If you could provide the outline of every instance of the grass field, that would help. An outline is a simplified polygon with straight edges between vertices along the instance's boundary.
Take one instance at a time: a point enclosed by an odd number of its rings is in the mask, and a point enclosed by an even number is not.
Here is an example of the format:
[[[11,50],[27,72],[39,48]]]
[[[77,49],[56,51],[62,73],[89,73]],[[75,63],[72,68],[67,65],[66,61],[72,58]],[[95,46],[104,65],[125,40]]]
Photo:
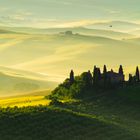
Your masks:
[[[1,107],[5,107],[0,109],[0,139],[5,140],[67,140],[128,140],[140,140],[140,105],[139,100],[129,99],[134,94],[138,99],[139,89],[138,87],[132,89],[120,90],[112,91],[104,93],[93,94],[80,100],[63,101],[63,104],[59,105],[54,105],[48,106],[49,101],[42,96],[15,97],[10,99],[4,99],[0,100]],[[128,97],[127,99],[126,92],[128,92]],[[14,108],[14,105],[19,106]]]
[[[0,107],[4,108],[8,107],[12,107],[16,106],[19,107],[32,106],[45,105],[49,105],[50,101],[51,100],[47,100],[43,97],[45,96],[25,96],[21,97],[14,97],[10,98],[0,99]]]

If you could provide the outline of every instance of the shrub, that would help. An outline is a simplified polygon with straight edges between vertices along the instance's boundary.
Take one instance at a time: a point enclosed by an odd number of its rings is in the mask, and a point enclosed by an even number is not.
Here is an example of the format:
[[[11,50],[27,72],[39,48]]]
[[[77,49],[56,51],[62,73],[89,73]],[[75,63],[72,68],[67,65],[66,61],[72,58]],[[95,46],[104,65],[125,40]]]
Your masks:
[[[62,105],[62,102],[59,101],[55,98],[54,97],[50,103],[50,105]]]

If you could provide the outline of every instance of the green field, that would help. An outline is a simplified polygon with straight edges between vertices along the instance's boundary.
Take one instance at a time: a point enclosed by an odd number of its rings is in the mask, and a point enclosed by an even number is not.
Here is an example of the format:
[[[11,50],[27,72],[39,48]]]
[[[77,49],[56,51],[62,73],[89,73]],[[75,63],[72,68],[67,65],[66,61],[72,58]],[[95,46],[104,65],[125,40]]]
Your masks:
[[[23,107],[3,108],[0,109],[0,139],[5,140],[66,140],[64,139],[71,140],[140,140],[140,109],[139,111],[140,106],[138,98],[139,96],[139,87],[129,87],[124,89],[113,90],[106,92],[91,93],[86,95],[82,99],[72,100],[67,102],[63,101],[63,104],[57,105],[52,105],[48,106],[43,104],[38,106]],[[20,101],[18,97],[18,102],[23,101],[24,97],[20,97]],[[134,94],[136,98],[130,98]],[[35,96],[31,98],[35,100]],[[6,103],[7,99],[4,99]],[[45,99],[43,97],[43,102]]]
[[[16,107],[14,106],[21,107],[32,106],[45,105],[49,105],[50,101],[51,100],[47,100],[43,97],[45,96],[25,96],[21,97],[15,97],[3,99],[0,99],[0,107],[4,108],[11,107]]]

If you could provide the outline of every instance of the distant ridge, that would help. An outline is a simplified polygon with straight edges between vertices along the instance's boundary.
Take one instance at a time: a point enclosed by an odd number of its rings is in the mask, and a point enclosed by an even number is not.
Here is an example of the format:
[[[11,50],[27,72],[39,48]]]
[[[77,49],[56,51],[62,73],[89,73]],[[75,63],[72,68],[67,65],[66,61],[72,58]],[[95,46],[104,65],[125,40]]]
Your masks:
[[[16,96],[25,95],[30,93],[31,95],[31,92],[36,92],[42,90],[51,90],[58,84],[57,82],[49,81],[49,78],[48,80],[44,78],[46,80],[43,80],[43,78],[39,78],[39,75],[35,75],[34,73],[18,70],[16,70],[8,68],[0,67],[0,97]]]
[[[116,39],[125,38],[130,38],[135,36],[136,35],[131,35],[131,34],[118,31],[109,30],[105,29],[92,29],[84,27],[80,27],[68,28],[43,28],[45,29],[38,28],[22,27],[0,27],[0,30],[3,30],[2,34],[3,32],[4,34],[4,30],[6,33],[14,33],[31,34],[57,34],[61,32],[72,31],[73,33],[77,33],[85,35],[87,35],[102,36]]]

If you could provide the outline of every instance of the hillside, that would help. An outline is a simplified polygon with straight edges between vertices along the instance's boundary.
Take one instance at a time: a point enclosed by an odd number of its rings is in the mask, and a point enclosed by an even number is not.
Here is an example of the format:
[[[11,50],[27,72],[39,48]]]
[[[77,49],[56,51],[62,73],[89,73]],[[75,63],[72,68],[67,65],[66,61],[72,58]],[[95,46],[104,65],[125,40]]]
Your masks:
[[[57,140],[61,139],[76,140],[93,140],[110,140],[140,140],[140,113],[139,109],[140,105],[140,82],[131,85],[126,83],[122,85],[119,85],[111,87],[111,82],[107,87],[102,87],[102,85],[97,85],[94,80],[94,85],[88,82],[92,79],[87,79],[87,73],[83,73],[79,76],[76,76],[72,84],[69,79],[67,79],[49,94],[47,90],[31,93],[26,96],[22,96],[10,98],[4,98],[0,100],[0,131],[1,129],[0,137],[4,140],[12,139],[17,140],[27,139],[42,140],[48,139]],[[47,95],[45,98],[42,94]]]
[[[98,140],[130,140],[140,140],[140,133],[139,135],[140,128],[140,114],[139,109],[140,105],[139,102],[135,102],[127,98],[127,91],[129,90],[129,96],[133,94],[136,89],[131,89],[117,90],[108,92],[98,92],[90,93],[88,92],[82,100],[75,100],[67,101],[60,105],[42,106],[31,107],[15,108],[0,109],[0,131],[1,129],[0,137],[4,140],[12,139],[17,140],[27,139],[41,140],[49,139],[56,140],[66,139],[71,140],[71,139],[76,140],[93,140],[91,139]],[[139,93],[140,87],[136,88]],[[122,93],[124,93],[122,98]]]
[[[1,27],[1,30],[9,31],[9,34],[5,33],[0,33],[0,65],[7,67],[24,71],[31,71],[35,73],[41,73],[45,77],[47,76],[55,81],[61,82],[67,74],[69,69],[74,68],[77,74],[80,72],[85,70],[85,67],[92,69],[94,64],[99,64],[99,66],[106,64],[110,67],[114,64],[118,65],[125,64],[127,68],[132,70],[131,67],[138,64],[139,56],[138,52],[140,51],[139,45],[138,41],[130,41],[130,39],[136,38],[133,35],[116,31],[95,29],[88,29],[83,27],[69,28],[61,28],[41,29],[31,28],[5,27]],[[67,30],[73,31],[72,35],[65,34],[65,31],[69,31]],[[124,54],[127,50],[127,54],[125,56]],[[109,59],[111,55],[112,59]],[[75,62],[78,65],[74,65]]]
[[[18,33],[33,34],[57,34],[68,31],[71,31],[76,34],[76,33],[84,35],[98,36],[111,38],[116,39],[130,38],[135,37],[135,35],[127,33],[116,31],[111,30],[107,29],[99,29],[93,28],[95,29],[83,27],[66,28],[47,28],[41,29],[37,28],[21,27],[0,27],[1,30],[6,31],[7,31],[7,34],[9,29],[9,33],[10,33],[14,32],[18,34]]]
[[[138,30],[133,30],[128,33],[135,35],[140,35],[140,29],[136,29]]]
[[[10,73],[2,73],[1,71],[0,76],[0,97],[13,96],[17,95],[19,96],[25,94],[29,94],[27,93],[32,92],[46,89],[50,90],[54,88],[57,84],[56,82],[49,81],[45,80],[33,79],[25,75],[13,75]]]
[[[27,94],[26,96],[26,94],[19,96],[21,95],[16,96],[0,98],[0,107],[3,108],[8,108],[6,107],[14,108],[15,106],[18,107],[26,107],[31,106],[35,107],[33,106],[46,105],[44,106],[49,105],[50,101],[51,100],[46,100],[42,95],[41,93],[37,95],[37,96],[33,94],[34,95]],[[45,93],[45,95],[51,94],[44,91]]]
[[[14,34],[15,33],[16,35],[16,32],[3,29],[0,28],[0,34]]]
[[[139,49],[139,45],[133,41],[132,43],[126,40],[118,40],[105,37],[84,35],[79,34],[68,36],[69,35],[54,34],[48,35],[30,34],[11,34],[7,36],[6,34],[0,34],[1,39],[0,46],[1,44],[0,53],[0,64],[7,67],[11,67],[15,69],[19,69],[28,71],[31,70],[34,72],[47,73],[47,75],[54,75],[54,77],[60,77],[59,79],[60,83],[66,75],[68,70],[72,68],[78,72],[84,70],[84,67],[92,68],[94,64],[103,65],[106,61],[110,67],[112,64],[112,60],[116,64],[123,64],[128,65],[128,61],[125,60],[129,60],[129,64],[130,62],[134,65],[138,63],[130,58],[133,57],[137,60]],[[124,56],[124,51],[125,53],[127,49],[128,54]],[[116,58],[122,58],[121,61]],[[78,65],[73,65],[74,62]],[[109,59],[111,55],[112,59]],[[91,63],[86,63],[89,62]]]
[[[136,23],[128,21],[121,21],[118,20],[114,21],[110,21],[98,22],[91,25],[86,26],[89,28],[97,29],[108,30],[106,29],[111,30],[125,32],[130,32],[128,31],[132,32],[131,31],[136,29],[140,29],[140,24],[138,23]]]

